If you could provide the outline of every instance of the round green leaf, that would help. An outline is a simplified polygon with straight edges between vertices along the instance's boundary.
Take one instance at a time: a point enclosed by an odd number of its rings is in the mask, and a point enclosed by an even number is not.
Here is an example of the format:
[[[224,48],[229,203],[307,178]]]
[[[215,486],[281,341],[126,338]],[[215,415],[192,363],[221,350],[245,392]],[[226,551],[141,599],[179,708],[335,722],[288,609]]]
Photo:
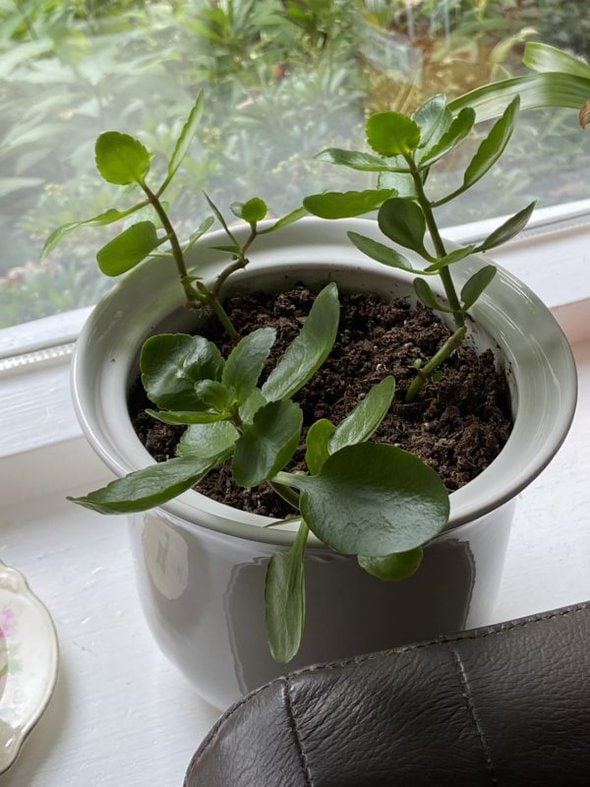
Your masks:
[[[127,185],[133,183],[142,183],[149,170],[151,157],[150,153],[140,141],[130,135],[114,131],[102,133],[97,139],[95,149],[96,166],[103,178],[108,182],[119,185]]]
[[[263,220],[267,214],[268,208],[265,202],[261,198],[255,197],[243,203],[239,202],[233,203],[231,207],[234,214],[248,223],[253,224]]]
[[[195,387],[200,380],[219,380],[222,374],[224,361],[217,347],[203,337],[184,334],[158,334],[147,339],[142,348],[140,359],[143,386],[152,402],[167,410],[201,410],[207,408]]]
[[[385,112],[372,115],[368,120],[366,126],[367,141],[372,148],[381,155],[388,157],[407,154],[416,149],[420,142],[420,127],[410,118],[403,114],[395,112]]]
[[[423,551],[422,547],[416,547],[415,549],[404,552],[396,553],[382,557],[358,556],[358,564],[368,573],[384,581],[397,581],[405,579],[411,576],[416,572],[420,565],[423,557]]]
[[[289,483],[301,490],[300,501],[301,512],[310,528],[322,541],[343,554],[368,555],[379,557],[410,550],[422,545],[441,531],[447,522],[449,511],[449,498],[443,482],[435,471],[414,455],[395,446],[377,443],[362,443],[343,448],[328,459],[317,476],[289,475]]]

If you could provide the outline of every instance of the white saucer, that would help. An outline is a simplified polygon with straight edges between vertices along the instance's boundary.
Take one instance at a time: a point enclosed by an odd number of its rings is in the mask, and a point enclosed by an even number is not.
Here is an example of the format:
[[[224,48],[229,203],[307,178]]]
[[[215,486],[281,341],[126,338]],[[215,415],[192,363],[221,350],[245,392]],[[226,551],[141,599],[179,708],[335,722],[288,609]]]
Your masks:
[[[0,774],[7,770],[15,760],[26,737],[41,716],[51,697],[57,676],[58,652],[57,637],[52,620],[46,608],[30,590],[22,574],[0,562]]]

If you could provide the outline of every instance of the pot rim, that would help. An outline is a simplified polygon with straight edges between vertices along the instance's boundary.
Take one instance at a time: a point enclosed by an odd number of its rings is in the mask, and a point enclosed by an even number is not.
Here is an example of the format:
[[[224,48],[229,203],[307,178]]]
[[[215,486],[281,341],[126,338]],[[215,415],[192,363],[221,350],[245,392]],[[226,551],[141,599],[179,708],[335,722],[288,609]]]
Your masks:
[[[499,265],[497,275],[470,313],[474,321],[489,333],[505,359],[516,415],[512,433],[500,454],[481,474],[450,496],[451,512],[445,532],[480,518],[511,500],[546,467],[564,440],[573,419],[577,393],[577,374],[569,343],[550,311],[528,287]],[[134,361],[141,343],[183,302],[174,267],[152,257],[131,271],[95,307],[78,339],[72,367],[72,392],[76,413],[87,439],[106,464],[119,476],[154,462],[131,428],[125,399]],[[285,265],[302,273],[325,266],[330,278],[338,270],[362,282],[369,276],[410,286],[413,277],[402,270],[389,268],[365,257],[346,239],[346,231],[355,230],[378,240],[382,238],[374,219],[323,220],[307,217],[277,233],[260,236],[258,245],[251,251],[249,268],[234,277],[235,286],[255,275],[283,270]],[[191,490],[158,508],[179,520],[238,537],[287,546],[293,542],[293,527],[267,528],[272,519],[236,509]],[[203,278],[214,279],[228,257],[209,248],[226,238],[222,230],[203,236],[193,248],[189,265],[201,258]],[[473,254],[454,268],[458,286],[491,260]],[[145,296],[131,315],[128,304],[137,291]],[[403,253],[419,266],[421,260],[404,248]],[[233,230],[237,237],[250,231],[247,225]]]

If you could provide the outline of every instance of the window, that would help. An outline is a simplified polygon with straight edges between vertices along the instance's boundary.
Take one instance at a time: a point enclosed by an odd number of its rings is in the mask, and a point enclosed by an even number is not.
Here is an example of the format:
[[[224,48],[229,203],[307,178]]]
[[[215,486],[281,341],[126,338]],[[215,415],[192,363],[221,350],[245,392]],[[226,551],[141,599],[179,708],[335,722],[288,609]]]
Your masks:
[[[110,283],[96,271],[95,250],[109,239],[109,228],[81,230],[65,239],[53,253],[40,260],[43,241],[55,226],[99,213],[121,197],[98,179],[93,164],[93,139],[103,130],[116,129],[139,135],[155,153],[169,152],[180,124],[200,87],[205,89],[206,109],[197,139],[171,193],[176,224],[188,234],[208,211],[201,191],[207,191],[221,206],[258,194],[278,215],[298,205],[303,195],[326,188],[353,188],[363,181],[313,158],[325,146],[363,146],[363,119],[368,110],[411,108],[437,90],[453,97],[487,80],[519,73],[524,41],[537,38],[584,54],[589,49],[590,23],[583,4],[564,0],[207,0],[1,0],[0,5],[0,225],[3,240],[0,258],[0,328],[93,304]],[[531,112],[523,116],[503,165],[483,180],[461,203],[461,213],[443,215],[447,224],[455,225],[517,210],[540,194],[542,206],[587,198],[586,182],[580,176],[581,134],[574,111]],[[453,170],[439,176],[453,179]]]

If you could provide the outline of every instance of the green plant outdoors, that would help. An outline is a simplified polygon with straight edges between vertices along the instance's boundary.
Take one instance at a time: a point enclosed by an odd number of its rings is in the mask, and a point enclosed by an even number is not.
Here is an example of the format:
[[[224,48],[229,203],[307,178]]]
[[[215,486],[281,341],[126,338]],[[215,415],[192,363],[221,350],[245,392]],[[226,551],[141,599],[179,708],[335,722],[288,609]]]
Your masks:
[[[448,519],[449,497],[439,476],[419,459],[395,446],[370,441],[395,395],[395,382],[389,375],[374,386],[339,425],[322,418],[310,426],[305,437],[306,472],[289,472],[288,465],[303,436],[302,412],[294,397],[329,355],[338,329],[339,307],[337,287],[331,283],[319,293],[300,332],[260,385],[260,378],[276,336],[270,326],[240,337],[223,309],[219,291],[228,277],[248,264],[248,251],[258,234],[274,232],[310,211],[331,219],[379,210],[378,220],[385,237],[421,256],[424,263],[413,262],[394,248],[354,233],[350,239],[359,249],[380,262],[415,274],[416,296],[430,308],[451,313],[456,328],[451,338],[430,360],[417,359],[415,380],[406,397],[413,398],[424,382],[465,337],[465,316],[491,281],[496,269],[487,265],[457,293],[451,268],[472,252],[487,250],[515,235],[526,224],[532,205],[515,214],[480,244],[447,251],[436,224],[434,209],[464,193],[494,165],[507,145],[516,119],[518,97],[513,99],[492,126],[464,172],[461,184],[451,193],[435,198],[426,195],[429,169],[466,139],[475,122],[474,106],[449,106],[441,95],[429,99],[410,117],[396,113],[380,113],[367,120],[367,138],[373,153],[328,149],[321,156],[333,162],[380,174],[379,188],[362,191],[311,195],[303,207],[274,222],[261,224],[268,208],[258,197],[232,205],[233,213],[251,228],[245,242],[240,243],[218,208],[208,199],[213,214],[185,244],[177,238],[162,196],[183,160],[196,130],[204,101],[199,95],[169,159],[166,175],[158,188],[148,185],[152,155],[137,139],[114,131],[100,135],[96,144],[96,166],[106,181],[123,186],[136,185],[142,198],[126,211],[110,210],[85,221],[65,225],[50,235],[45,248],[51,248],[65,234],[82,225],[106,225],[151,207],[158,222],[142,220],[130,225],[97,253],[100,270],[112,277],[126,272],[167,242],[171,252],[164,264],[174,263],[189,306],[212,309],[235,342],[227,359],[206,337],[183,334],[160,334],[146,340],[140,355],[141,378],[154,409],[147,411],[157,420],[186,426],[175,458],[134,472],[74,501],[102,513],[127,513],[151,509],[185,492],[221,462],[230,462],[235,483],[247,488],[267,483],[293,506],[293,517],[273,524],[299,523],[292,548],[274,555],[268,566],[265,593],[267,631],[271,653],[277,661],[288,662],[298,651],[305,620],[304,553],[310,532],[338,553],[355,556],[363,569],[383,580],[398,580],[413,574],[420,564],[423,545],[441,531]],[[208,286],[185,262],[186,250],[218,219],[229,240],[218,248],[228,253],[229,263],[213,284]],[[429,276],[439,276],[447,298],[444,303],[426,282]]]

